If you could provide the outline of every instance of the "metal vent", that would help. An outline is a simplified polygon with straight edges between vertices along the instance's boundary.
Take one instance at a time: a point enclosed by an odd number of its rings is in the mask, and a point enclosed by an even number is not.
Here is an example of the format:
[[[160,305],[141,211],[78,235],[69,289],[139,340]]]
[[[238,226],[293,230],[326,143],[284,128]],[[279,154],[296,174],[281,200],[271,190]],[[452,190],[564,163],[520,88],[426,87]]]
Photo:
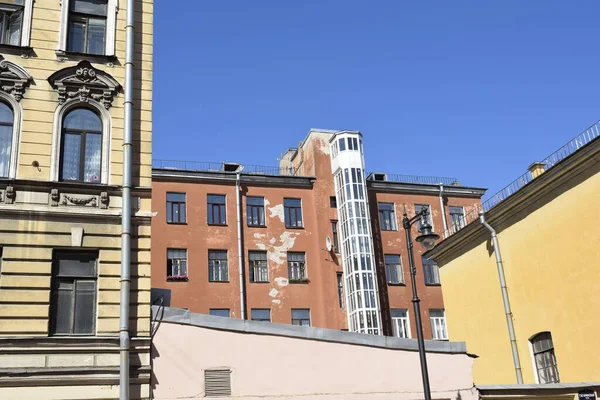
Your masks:
[[[231,371],[227,369],[220,370],[204,370],[205,386],[205,397],[212,397],[231,396]]]

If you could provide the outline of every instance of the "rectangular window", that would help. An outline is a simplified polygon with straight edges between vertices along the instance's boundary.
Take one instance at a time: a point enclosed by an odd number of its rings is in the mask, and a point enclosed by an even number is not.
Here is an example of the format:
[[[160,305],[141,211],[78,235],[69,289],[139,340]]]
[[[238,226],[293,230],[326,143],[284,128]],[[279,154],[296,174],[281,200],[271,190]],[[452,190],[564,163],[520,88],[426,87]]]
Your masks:
[[[304,281],[308,279],[307,276],[305,261],[305,252],[287,252],[288,266],[288,275],[289,281]]]
[[[394,337],[409,338],[411,337],[409,318],[407,309],[391,309],[392,325]]]
[[[426,257],[422,257],[422,261],[424,274],[425,285],[440,285],[439,268],[435,261],[427,259]]]
[[[337,274],[336,272],[337,283],[338,299],[340,308],[344,308],[344,299],[343,278],[343,273],[339,272]]]
[[[302,212],[301,199],[285,198],[284,201],[285,223],[286,228],[303,228]]]
[[[167,249],[167,280],[178,280],[187,279],[187,249]]]
[[[226,225],[226,195],[210,195],[210,193],[207,197],[207,202],[208,224],[211,225]]]
[[[531,341],[537,375],[538,377],[538,383],[544,384],[545,383],[556,383],[560,382],[559,374],[557,364],[551,333],[549,332],[544,332],[535,336]]]
[[[330,196],[330,208],[337,208],[337,201],[335,196]]]
[[[417,213],[421,211],[423,207],[425,207],[427,211],[426,220],[429,225],[431,225],[433,231],[433,225],[431,213],[431,209],[430,205],[424,204],[415,204],[415,213]],[[422,219],[419,219],[417,223],[417,229],[420,233],[422,224]]]
[[[404,284],[404,279],[402,266],[401,261],[401,255],[384,254],[385,262],[386,273],[388,284],[393,285]]]
[[[210,309],[209,311],[210,315],[215,316],[221,317],[225,317],[229,318],[230,316],[230,309]]]
[[[251,320],[255,321],[270,322],[271,322],[271,316],[270,309],[251,309]]]
[[[310,309],[292,309],[291,312],[292,324],[295,325],[306,326],[310,326]]]
[[[68,24],[67,43],[67,51],[90,54],[105,55],[105,50],[106,26],[107,22],[107,0],[70,0],[69,20]]]
[[[453,234],[464,227],[466,223],[464,213],[464,208],[459,206],[450,206],[449,208],[452,230]]]
[[[249,251],[249,262],[250,282],[256,283],[257,282],[269,282],[268,272],[267,253],[266,251]]]
[[[381,230],[386,231],[393,231],[397,230],[395,211],[394,203],[378,203],[380,224]]]
[[[23,23],[24,7],[24,0],[16,0],[9,2],[13,4],[0,4],[0,44],[19,46],[21,45],[21,35]]]
[[[339,254],[340,253],[339,248],[339,244],[338,225],[338,221],[333,221],[331,222],[332,226],[332,230],[333,238],[332,243],[334,252]]]
[[[177,224],[186,223],[186,193],[167,193],[167,211],[166,211],[168,223]]]
[[[264,197],[247,197],[246,201],[247,203],[247,226],[263,227],[265,226]]]
[[[345,138],[341,138],[340,140],[339,138],[339,145],[340,151],[345,151],[346,149],[346,140]]]
[[[209,279],[210,282],[228,282],[228,265],[227,250],[209,250],[208,253]]]
[[[433,340],[447,340],[448,338],[446,325],[445,310],[441,309],[430,309],[429,312],[431,325],[432,335]]]
[[[54,253],[52,271],[52,283],[50,313],[50,335],[93,335],[95,331],[96,310],[97,254],[88,252],[68,252],[58,251]]]

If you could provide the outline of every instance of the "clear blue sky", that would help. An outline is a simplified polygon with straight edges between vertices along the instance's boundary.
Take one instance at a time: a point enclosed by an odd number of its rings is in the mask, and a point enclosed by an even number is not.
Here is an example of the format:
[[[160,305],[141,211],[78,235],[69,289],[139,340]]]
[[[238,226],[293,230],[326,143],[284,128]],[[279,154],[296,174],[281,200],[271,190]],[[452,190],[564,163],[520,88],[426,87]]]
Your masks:
[[[154,158],[205,161],[236,161],[248,164],[275,165],[280,154],[303,139],[311,127],[361,130],[364,136],[367,170],[409,174],[455,176],[465,184],[489,188],[488,196],[513,180],[533,161],[543,158],[600,118],[600,2],[593,0],[572,2],[561,0],[448,1],[260,0],[188,0],[176,2],[161,0],[155,1],[154,62]]]

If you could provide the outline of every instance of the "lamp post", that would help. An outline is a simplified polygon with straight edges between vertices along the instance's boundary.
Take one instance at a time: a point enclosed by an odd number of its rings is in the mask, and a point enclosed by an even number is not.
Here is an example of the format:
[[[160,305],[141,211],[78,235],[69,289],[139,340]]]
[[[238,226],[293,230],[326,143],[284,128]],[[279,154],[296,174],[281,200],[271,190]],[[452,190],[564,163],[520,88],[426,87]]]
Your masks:
[[[417,336],[421,370],[425,400],[431,400],[431,396],[428,372],[425,348],[420,309],[420,300],[418,296],[416,284],[416,270],[413,252],[413,244],[411,234],[411,228],[416,221],[421,221],[420,225],[421,234],[415,239],[422,245],[425,250],[431,250],[440,236],[432,232],[432,228],[427,219],[428,210],[425,206],[411,218],[409,218],[406,211],[406,207],[404,207],[403,220],[403,226],[406,235],[407,247],[413,297],[412,301],[414,310],[417,329]]]

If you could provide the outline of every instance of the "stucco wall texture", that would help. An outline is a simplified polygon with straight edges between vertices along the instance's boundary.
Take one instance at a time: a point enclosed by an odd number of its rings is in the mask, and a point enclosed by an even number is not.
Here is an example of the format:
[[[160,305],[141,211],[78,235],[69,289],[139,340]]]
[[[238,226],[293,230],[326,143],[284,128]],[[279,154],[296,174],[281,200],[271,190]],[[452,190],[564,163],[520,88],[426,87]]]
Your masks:
[[[204,399],[204,369],[227,368],[231,370],[232,396],[252,400],[276,398],[295,399],[360,400],[417,399],[423,397],[418,355],[417,351],[397,350],[342,343],[330,343],[291,337],[252,334],[162,322],[158,327],[153,343],[153,398],[162,400],[173,399]],[[472,358],[464,354],[427,353],[433,399],[447,399],[476,400],[477,396],[472,379]],[[230,397],[211,397],[217,399]]]

